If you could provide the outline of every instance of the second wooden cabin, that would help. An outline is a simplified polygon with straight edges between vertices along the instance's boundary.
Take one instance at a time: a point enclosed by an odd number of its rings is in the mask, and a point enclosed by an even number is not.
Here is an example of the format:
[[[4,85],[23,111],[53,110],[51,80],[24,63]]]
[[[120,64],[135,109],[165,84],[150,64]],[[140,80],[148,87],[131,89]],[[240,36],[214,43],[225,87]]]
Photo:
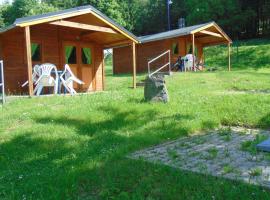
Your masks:
[[[214,22],[203,24],[187,27],[177,29],[156,34],[139,37],[140,42],[137,46],[137,52],[136,56],[137,66],[137,73],[146,72],[148,69],[148,61],[153,58],[159,55],[170,49],[171,63],[175,63],[180,55],[182,57],[189,53],[194,53],[196,57],[198,62],[204,62],[204,57],[203,48],[209,46],[225,44],[229,47],[232,41],[226,33]],[[132,71],[132,52],[130,46],[121,46],[113,49],[113,70],[114,74],[131,73]],[[154,63],[154,67],[157,68],[163,65],[168,61],[168,57],[164,56]]]

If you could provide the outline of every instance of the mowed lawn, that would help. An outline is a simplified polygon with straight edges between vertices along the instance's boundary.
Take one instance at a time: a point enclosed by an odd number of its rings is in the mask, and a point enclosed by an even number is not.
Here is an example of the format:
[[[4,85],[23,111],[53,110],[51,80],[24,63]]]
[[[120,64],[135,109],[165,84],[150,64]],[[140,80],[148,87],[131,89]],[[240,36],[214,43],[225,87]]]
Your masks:
[[[224,125],[266,128],[270,128],[270,70],[264,67],[244,70],[190,73],[176,73],[172,76],[166,78],[170,99],[168,104],[158,103],[152,104],[143,101],[143,88],[131,89],[132,80],[130,75],[114,76],[110,74],[106,77],[106,91],[98,93],[73,97],[50,97],[13,100],[0,109],[0,199],[148,199],[266,199],[270,199],[270,192],[266,189],[238,182],[182,171],[168,167],[130,159],[126,158],[130,153],[143,148],[177,138],[198,133]],[[144,79],[144,75],[139,75],[138,80]]]

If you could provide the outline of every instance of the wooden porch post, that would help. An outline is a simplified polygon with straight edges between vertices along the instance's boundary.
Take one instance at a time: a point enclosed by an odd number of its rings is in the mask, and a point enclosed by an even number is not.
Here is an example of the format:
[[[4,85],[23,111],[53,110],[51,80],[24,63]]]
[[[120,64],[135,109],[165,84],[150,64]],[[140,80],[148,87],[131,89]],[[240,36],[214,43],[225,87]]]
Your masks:
[[[228,46],[228,71],[231,71],[231,45],[229,41]]]
[[[137,68],[136,63],[136,46],[135,42],[132,42],[132,58],[133,72],[133,88],[136,89],[136,66]]]
[[[192,49],[193,63],[192,62],[193,66],[193,70],[196,71],[195,68],[195,37],[193,33],[192,35]]]
[[[33,88],[32,71],[32,64],[31,47],[30,31],[30,27],[28,26],[27,25],[24,29],[25,41],[26,57],[27,68],[28,74],[29,91],[29,96],[33,96]]]

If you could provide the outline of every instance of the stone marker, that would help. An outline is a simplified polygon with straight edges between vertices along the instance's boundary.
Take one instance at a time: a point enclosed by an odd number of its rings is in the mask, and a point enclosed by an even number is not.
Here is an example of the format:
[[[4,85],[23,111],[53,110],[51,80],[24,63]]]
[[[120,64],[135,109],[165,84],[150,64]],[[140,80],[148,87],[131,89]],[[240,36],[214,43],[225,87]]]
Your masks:
[[[147,76],[145,81],[144,96],[144,97],[146,101],[161,102],[167,103],[169,100],[168,92],[165,84],[164,75],[162,74],[155,74],[151,76],[152,77]]]
[[[256,146],[258,150],[269,152],[270,152],[270,138],[268,138],[268,139],[262,142]]]

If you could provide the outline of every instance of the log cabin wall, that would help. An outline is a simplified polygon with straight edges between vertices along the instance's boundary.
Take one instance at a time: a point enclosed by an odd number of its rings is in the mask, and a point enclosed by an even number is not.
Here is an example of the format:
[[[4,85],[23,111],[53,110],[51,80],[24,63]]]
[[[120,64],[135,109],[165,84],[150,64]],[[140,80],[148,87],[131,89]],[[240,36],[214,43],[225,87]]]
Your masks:
[[[4,62],[4,76],[5,80],[6,92],[8,94],[14,93],[19,94],[27,93],[28,89],[27,87],[23,88],[21,86],[24,82],[28,80],[27,71],[27,66],[25,56],[24,46],[25,46],[23,29],[14,29],[1,36],[1,49],[2,53],[1,58]]]
[[[31,33],[31,42],[36,42],[41,44],[41,62],[33,62],[33,64],[52,63],[56,65],[57,69],[64,69],[64,53],[62,45],[62,41],[69,41],[82,42],[86,44],[91,44],[93,48],[93,55],[92,53],[94,67],[93,72],[93,85],[91,89],[83,88],[83,91],[99,91],[104,89],[104,76],[103,69],[104,71],[103,56],[103,47],[98,44],[79,37],[81,31],[74,29],[66,29],[51,25],[42,24],[30,27]],[[5,76],[5,80],[8,94],[26,94],[28,90],[27,86],[23,88],[20,86],[27,80],[27,66],[25,57],[26,51],[24,47],[25,46],[23,30],[22,28],[18,28],[7,32],[0,37],[1,52],[0,57],[4,60]],[[83,73],[79,78],[88,83],[92,80],[88,80],[87,73]]]
[[[156,42],[151,42],[143,44],[138,44],[137,47],[137,72],[140,73],[147,71],[148,61],[166,51],[168,41],[158,41]],[[113,51],[113,73],[116,74],[128,73],[132,73],[132,50],[130,46],[126,46],[124,47],[114,48]],[[153,66],[152,69],[154,69],[165,63],[167,59],[161,58],[154,62],[151,66]]]
[[[132,68],[132,51],[130,46],[123,46],[125,47],[114,48],[113,51],[113,74],[120,74],[127,73],[131,73],[133,69]],[[137,66],[137,72],[139,72],[138,69],[138,63]],[[137,52],[138,54],[138,51]]]
[[[137,57],[138,59],[137,71],[140,72],[144,72],[148,70],[148,62],[152,59],[158,56],[168,50],[168,40],[161,40],[163,41],[151,42],[143,44],[140,44],[138,47]],[[159,68],[165,64],[166,63],[168,63],[168,58],[167,56],[163,56],[152,63],[150,65],[151,71],[152,71]]]
[[[145,43],[137,45],[137,72],[140,73],[147,72],[148,68],[148,61],[153,58],[159,55],[168,50],[171,50],[171,61],[174,65],[179,56],[185,56],[188,52],[188,46],[192,44],[191,37],[187,36],[183,36],[185,37],[180,37],[152,42]],[[121,47],[113,49],[113,73],[115,74],[132,73],[132,53],[130,47],[126,46],[127,47]],[[167,57],[164,57],[158,60],[151,65],[151,69],[153,70],[162,66],[167,62]],[[197,41],[195,45],[198,50],[198,54],[197,56],[200,61],[203,54],[203,48],[201,44]],[[173,54],[172,45],[177,43],[178,47],[178,54]]]

